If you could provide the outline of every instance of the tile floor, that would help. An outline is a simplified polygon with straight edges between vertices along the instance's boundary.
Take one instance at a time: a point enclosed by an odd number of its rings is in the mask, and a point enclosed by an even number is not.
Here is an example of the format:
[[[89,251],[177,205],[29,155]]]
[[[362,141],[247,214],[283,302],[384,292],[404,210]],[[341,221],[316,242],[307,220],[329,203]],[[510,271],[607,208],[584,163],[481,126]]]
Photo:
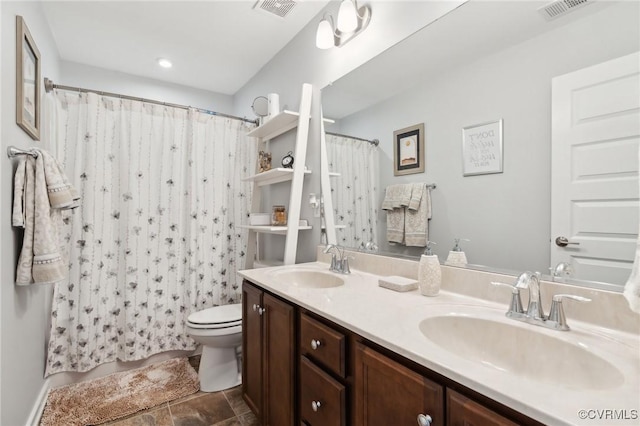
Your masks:
[[[110,426],[257,426],[259,422],[242,399],[241,386],[224,391],[211,393],[200,392],[190,395],[106,424]],[[200,357],[193,357],[189,360],[197,371]]]

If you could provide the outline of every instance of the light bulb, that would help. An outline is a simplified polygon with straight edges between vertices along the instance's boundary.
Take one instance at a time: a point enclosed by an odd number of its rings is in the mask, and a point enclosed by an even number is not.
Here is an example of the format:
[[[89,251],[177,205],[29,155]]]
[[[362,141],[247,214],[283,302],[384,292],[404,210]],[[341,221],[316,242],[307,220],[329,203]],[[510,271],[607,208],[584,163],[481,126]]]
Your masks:
[[[172,62],[169,60],[165,58],[158,58],[157,62],[159,66],[163,67],[164,68],[171,68],[172,66]]]
[[[357,11],[355,5],[352,0],[343,0],[340,6],[338,14],[337,23],[337,27],[339,31],[347,33],[355,31],[358,25],[358,20]]]
[[[316,44],[317,48],[322,49],[328,49],[334,46],[334,31],[329,20],[324,19],[319,23],[316,35]]]

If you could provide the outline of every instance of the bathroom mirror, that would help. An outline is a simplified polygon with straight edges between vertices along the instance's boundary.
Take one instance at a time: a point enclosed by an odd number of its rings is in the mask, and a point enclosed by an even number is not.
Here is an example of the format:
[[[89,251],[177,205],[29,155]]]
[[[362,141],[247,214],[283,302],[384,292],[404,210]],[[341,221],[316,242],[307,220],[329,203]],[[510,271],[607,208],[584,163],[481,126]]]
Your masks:
[[[519,272],[533,270],[549,274],[551,243],[551,79],[640,50],[640,11],[638,2],[592,2],[548,21],[538,10],[548,2],[470,2],[466,3],[323,89],[322,100],[324,115],[337,121],[326,130],[367,139],[380,139],[377,167],[377,209],[381,205],[385,187],[391,184],[417,182],[438,185],[431,193],[432,217],[429,227],[429,239],[437,243],[434,250],[443,262],[454,244],[454,237],[471,239],[462,246],[470,263],[480,265],[486,270]],[[503,119],[504,172],[464,177],[462,157],[462,128]],[[426,133],[426,173],[393,177],[393,131],[424,122]],[[377,244],[383,254],[419,256],[423,249],[388,244],[386,240],[386,214],[379,210],[377,214]],[[580,275],[578,285],[621,290],[626,278],[609,279]],[[337,242],[360,249],[363,241],[353,244],[340,238],[342,221],[337,217]],[[633,256],[630,252],[630,261],[620,267],[630,269]],[[330,172],[340,173],[344,171],[330,168]]]

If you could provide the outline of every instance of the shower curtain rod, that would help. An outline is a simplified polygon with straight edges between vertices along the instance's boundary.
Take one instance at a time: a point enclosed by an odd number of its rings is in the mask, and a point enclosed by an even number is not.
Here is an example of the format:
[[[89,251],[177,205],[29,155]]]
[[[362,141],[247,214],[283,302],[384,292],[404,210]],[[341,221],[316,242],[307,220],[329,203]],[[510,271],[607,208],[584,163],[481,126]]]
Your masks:
[[[326,134],[327,134],[340,137],[344,137],[353,139],[361,141],[368,142],[374,145],[374,146],[378,146],[379,144],[379,140],[377,139],[370,140],[358,137],[342,134],[331,132],[326,132]]]
[[[235,119],[258,125],[258,119],[252,120],[246,118],[203,109],[189,106],[164,102],[114,93],[63,85],[56,84],[51,80],[45,77],[44,82],[45,91],[48,93],[54,89],[58,89],[83,93],[95,93],[102,96],[108,96],[128,100],[137,101],[165,106],[182,109],[192,109],[204,113],[212,115]]]

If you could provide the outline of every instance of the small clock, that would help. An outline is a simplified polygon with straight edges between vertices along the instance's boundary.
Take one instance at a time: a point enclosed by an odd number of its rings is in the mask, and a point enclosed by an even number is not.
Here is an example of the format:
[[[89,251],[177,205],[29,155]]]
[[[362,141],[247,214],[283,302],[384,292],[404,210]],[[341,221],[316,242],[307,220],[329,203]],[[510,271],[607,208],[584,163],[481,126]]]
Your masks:
[[[291,151],[289,151],[287,155],[282,158],[282,162],[281,163],[284,168],[293,168],[294,158]]]

